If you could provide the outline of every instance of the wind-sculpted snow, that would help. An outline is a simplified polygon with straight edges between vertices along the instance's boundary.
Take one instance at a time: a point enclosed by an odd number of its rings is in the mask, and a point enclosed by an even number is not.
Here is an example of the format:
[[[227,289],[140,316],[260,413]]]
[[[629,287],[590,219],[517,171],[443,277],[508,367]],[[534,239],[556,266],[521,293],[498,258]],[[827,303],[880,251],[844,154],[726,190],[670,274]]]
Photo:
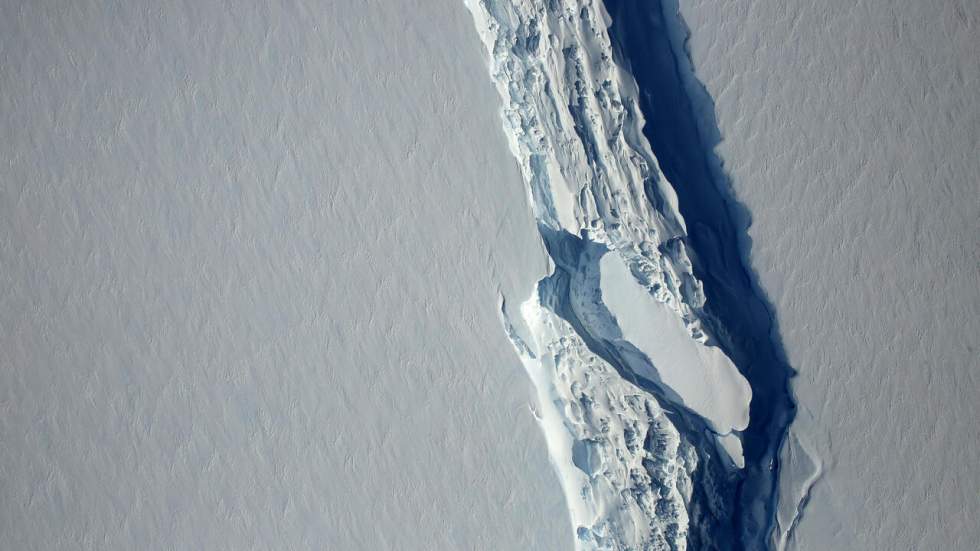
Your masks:
[[[587,0],[465,0],[490,55],[490,72],[502,99],[504,128],[527,185],[530,203],[555,269],[520,308],[522,325],[505,319],[506,328],[538,391],[537,414],[546,435],[552,459],[561,478],[580,549],[695,549],[729,548],[735,530],[731,516],[733,497],[728,481],[742,461],[739,432],[748,426],[751,394],[748,383],[705,328],[702,318],[705,299],[685,247],[686,228],[678,210],[676,194],[662,173],[644,135],[635,81],[616,64],[607,30],[610,22],[601,3]]]

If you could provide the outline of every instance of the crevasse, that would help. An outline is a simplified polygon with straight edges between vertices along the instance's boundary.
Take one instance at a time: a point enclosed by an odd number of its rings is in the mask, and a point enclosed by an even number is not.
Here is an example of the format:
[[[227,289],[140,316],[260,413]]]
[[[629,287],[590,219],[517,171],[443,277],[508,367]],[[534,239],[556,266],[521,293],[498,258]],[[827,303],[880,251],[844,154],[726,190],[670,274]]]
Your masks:
[[[505,327],[538,393],[537,413],[564,490],[578,548],[620,550],[729,548],[722,541],[731,540],[729,480],[741,465],[740,435],[747,426],[751,389],[736,367],[716,344],[699,317],[706,299],[684,247],[686,228],[678,210],[675,191],[663,175],[643,133],[634,80],[615,63],[608,33],[609,20],[601,2],[586,0],[465,0],[489,55],[490,74],[500,94],[505,133],[526,183],[530,203],[554,269],[519,308],[520,324],[502,307]]]

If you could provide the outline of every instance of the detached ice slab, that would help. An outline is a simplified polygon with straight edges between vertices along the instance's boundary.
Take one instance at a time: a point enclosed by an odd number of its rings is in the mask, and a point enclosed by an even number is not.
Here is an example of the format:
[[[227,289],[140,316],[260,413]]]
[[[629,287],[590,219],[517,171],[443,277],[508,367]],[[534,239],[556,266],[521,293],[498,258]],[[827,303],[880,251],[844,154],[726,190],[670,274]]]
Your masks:
[[[603,301],[616,320],[624,338],[647,356],[663,383],[679,396],[684,405],[706,419],[718,434],[727,435],[733,430],[740,431],[746,428],[749,420],[750,386],[731,361],[719,348],[705,345],[692,338],[678,315],[647,292],[635,279],[619,254],[607,254],[600,259],[600,285]]]

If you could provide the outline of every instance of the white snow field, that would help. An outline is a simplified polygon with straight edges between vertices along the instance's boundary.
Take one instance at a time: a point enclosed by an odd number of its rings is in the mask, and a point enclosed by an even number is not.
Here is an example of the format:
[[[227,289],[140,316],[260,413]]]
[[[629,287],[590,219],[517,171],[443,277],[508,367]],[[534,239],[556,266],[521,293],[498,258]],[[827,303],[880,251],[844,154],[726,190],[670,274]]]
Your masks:
[[[682,0],[679,7],[690,29],[694,69],[714,100],[723,141],[717,146],[738,197],[751,213],[751,262],[775,309],[790,364],[800,372],[793,385],[801,407],[784,454],[782,528],[799,523],[784,541],[789,549],[932,550],[971,551],[980,539],[980,432],[980,342],[980,98],[980,4],[971,0],[828,2],[769,0]],[[808,499],[801,519],[793,519],[800,498]]]
[[[522,301],[548,267],[515,164],[500,128],[499,105],[470,16],[459,0],[328,2],[3,2],[0,8],[0,538],[0,550],[250,549],[419,550],[546,550],[571,548],[565,501],[528,403],[533,389],[498,320],[498,295]]]

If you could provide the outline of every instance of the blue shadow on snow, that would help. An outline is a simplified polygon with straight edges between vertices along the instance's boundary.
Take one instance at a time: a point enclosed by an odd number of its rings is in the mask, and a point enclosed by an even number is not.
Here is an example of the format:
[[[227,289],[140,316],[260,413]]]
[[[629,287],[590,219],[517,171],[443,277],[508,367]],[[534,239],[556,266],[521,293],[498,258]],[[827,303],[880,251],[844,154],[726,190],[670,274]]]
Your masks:
[[[758,285],[748,260],[751,244],[747,232],[750,221],[748,211],[733,198],[730,181],[714,151],[721,135],[715,119],[714,103],[695,75],[687,50],[688,31],[675,0],[605,0],[612,22],[609,32],[618,56],[617,62],[630,70],[640,88],[640,108],[647,122],[643,130],[665,174],[677,192],[680,210],[690,233],[686,241],[696,274],[703,283],[707,302],[704,309],[706,326],[749,381],[753,392],[749,426],[742,436],[747,468],[730,478],[718,497],[730,503],[709,505],[692,503],[692,508],[712,511],[691,517],[702,526],[691,526],[691,549],[751,550],[768,549],[774,524],[779,471],[779,449],[797,409],[788,384],[794,373],[787,362],[772,307]]]

